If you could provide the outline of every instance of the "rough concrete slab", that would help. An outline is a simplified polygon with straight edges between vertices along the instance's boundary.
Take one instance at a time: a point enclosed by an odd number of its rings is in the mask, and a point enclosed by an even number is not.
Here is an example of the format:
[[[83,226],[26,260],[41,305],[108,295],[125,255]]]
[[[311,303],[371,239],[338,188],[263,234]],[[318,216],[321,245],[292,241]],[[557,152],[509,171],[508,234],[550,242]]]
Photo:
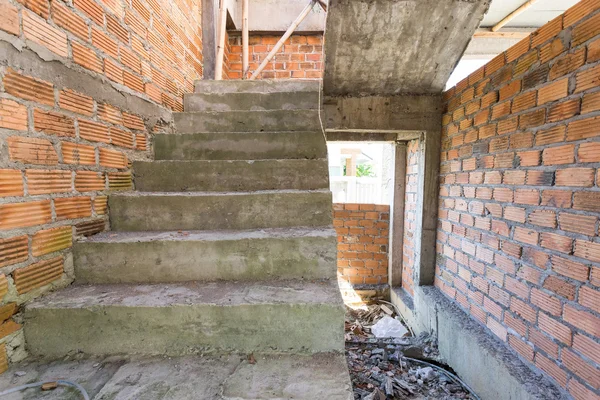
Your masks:
[[[264,111],[251,111],[193,112],[173,113],[176,133],[226,132],[296,131],[303,131],[320,129],[318,110],[266,110]]]
[[[324,137],[320,129],[313,131],[284,131],[240,133],[230,132],[183,134],[184,135],[162,134],[154,135],[154,151],[156,160],[240,160],[263,159],[283,159],[302,158],[311,159],[327,157]]]
[[[180,193],[148,193],[142,192],[113,194],[109,198],[111,229],[117,231],[166,231],[189,230],[211,230],[222,229],[235,230],[306,226],[319,227],[329,227],[332,223],[332,211],[331,194],[328,190],[318,191],[293,191],[231,192],[224,193],[206,192]]]
[[[334,279],[336,275],[336,252],[337,236],[333,229],[296,229],[272,229],[256,231],[162,232],[106,232],[76,243],[74,247],[74,258],[76,282],[81,284],[182,282],[187,281],[298,279]]]
[[[251,365],[246,354],[228,354],[208,356],[164,357],[134,357],[116,356],[108,358],[97,358],[79,355],[75,359],[47,362],[42,360],[12,365],[9,371],[0,376],[0,388],[7,388],[44,379],[64,378],[81,384],[93,400],[181,400],[204,399],[208,400],[285,399],[311,399],[352,400],[351,386],[344,355],[336,353],[321,353],[307,356],[273,355],[254,354],[255,363]],[[53,391],[43,392],[38,389],[32,389],[4,397],[8,400],[78,400],[82,398],[75,390],[59,388]],[[14,374],[18,371],[27,372],[20,378]]]
[[[329,96],[360,95],[388,95],[400,93],[441,93],[452,71],[462,55],[489,6],[490,0],[331,0],[328,8],[325,37],[325,53],[327,57],[325,62],[324,93]]]
[[[249,111],[276,110],[282,110],[317,109],[320,105],[318,91],[302,91],[300,92],[247,93],[240,92],[234,93],[196,93],[184,94],[184,108],[186,112],[209,111],[222,111],[245,110]]]
[[[274,353],[272,352],[305,353],[341,351],[344,343],[343,338],[344,310],[336,281],[303,282],[299,281],[242,282],[230,281],[214,283],[191,283],[148,285],[109,285],[73,286],[34,301],[25,308],[26,339],[31,354],[49,357],[60,357],[73,352],[100,355],[112,354],[179,355],[211,350]]]
[[[320,80],[314,79],[262,79],[260,80],[224,80],[220,81],[208,80],[198,80],[194,81],[195,87],[194,93],[218,93],[222,94],[227,93],[266,93],[289,92],[318,92],[320,87]]]
[[[409,322],[416,333],[432,331],[437,337],[440,354],[448,365],[484,400],[559,400],[570,398],[538,371],[532,370],[512,351],[502,342],[470,317],[455,304],[445,297],[437,288],[430,286],[420,286],[415,288],[414,300],[397,289],[392,291],[391,296],[393,302],[399,307],[400,311]]]
[[[288,159],[286,160],[252,160],[244,161],[222,160],[189,160],[138,162],[133,163],[136,190],[146,192],[150,191],[173,192],[208,191],[250,191],[290,189],[299,190],[308,190],[327,189],[329,185],[327,159]]]

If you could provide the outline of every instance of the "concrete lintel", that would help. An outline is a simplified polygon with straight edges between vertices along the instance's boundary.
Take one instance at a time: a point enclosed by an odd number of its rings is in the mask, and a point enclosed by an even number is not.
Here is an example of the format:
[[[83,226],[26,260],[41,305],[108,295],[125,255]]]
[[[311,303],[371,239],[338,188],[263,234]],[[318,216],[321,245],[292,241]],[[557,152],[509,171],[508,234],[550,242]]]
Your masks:
[[[483,400],[563,400],[569,397],[538,371],[534,371],[501,341],[442,294],[437,288],[430,286],[415,287],[415,295],[414,300],[400,289],[391,290],[392,301],[417,334],[423,332],[433,332],[438,340],[440,354],[444,360],[479,396]]]
[[[344,142],[348,141],[379,142],[393,142],[411,140],[419,138],[422,133],[421,131],[405,131],[383,130],[326,130],[326,137],[327,141],[340,141]]]
[[[372,132],[385,131],[426,131],[441,130],[442,99],[440,95],[403,94],[391,96],[335,97],[325,97],[324,102],[324,109],[325,123],[327,131],[368,131]]]

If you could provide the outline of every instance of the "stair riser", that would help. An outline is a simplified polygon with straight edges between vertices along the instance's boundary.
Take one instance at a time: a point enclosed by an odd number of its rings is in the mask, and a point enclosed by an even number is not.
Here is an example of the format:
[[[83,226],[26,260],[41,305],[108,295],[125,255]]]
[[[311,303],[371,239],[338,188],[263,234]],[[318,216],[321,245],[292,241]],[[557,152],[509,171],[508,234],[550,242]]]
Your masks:
[[[179,135],[156,135],[154,139],[155,160],[241,160],[264,159],[314,159],[327,157],[325,142],[321,131],[313,131],[311,132],[263,132],[241,133],[203,133]]]
[[[344,311],[341,305],[309,304],[280,305],[276,304],[257,305],[218,306],[214,305],[180,305],[168,307],[124,306],[98,306],[87,308],[63,308],[27,309],[25,316],[27,328],[25,334],[30,354],[51,357],[60,357],[73,352],[81,352],[94,355],[129,354],[163,355],[176,356],[207,350],[273,353],[281,352],[294,353],[311,353],[343,350],[344,340],[343,335]]]
[[[199,80],[195,81],[195,93],[238,93],[242,92],[249,93],[270,93],[274,94],[280,92],[313,92],[317,93],[320,89],[320,84],[319,80],[311,80],[289,79],[287,80],[279,79],[277,80],[228,80],[224,81],[204,80]]]
[[[290,93],[282,92],[277,93],[232,93],[226,94],[202,93],[186,94],[184,97],[184,108],[186,112],[208,111],[261,110],[298,110],[302,109],[307,110],[319,108],[319,97],[317,92],[294,92]]]
[[[325,189],[329,188],[327,160],[287,160],[279,161],[273,160],[265,161],[261,160],[252,162],[242,161],[170,161],[136,162],[132,166],[135,174],[135,184],[138,191],[180,192],[199,191],[237,191],[282,190],[290,189],[301,190],[312,190]]]
[[[174,117],[175,129],[177,133],[222,132],[249,132],[272,131],[308,131],[320,129],[319,119],[317,111],[307,110],[278,110],[274,111],[261,111],[247,112],[239,111],[217,112],[195,112],[175,113]]]
[[[298,238],[283,238],[247,239],[220,241],[159,241],[118,243],[94,242],[77,242],[74,247],[74,259],[76,282],[85,284],[183,282],[190,281],[246,280],[299,279],[334,279],[336,275],[336,237],[302,237]]]
[[[323,227],[332,225],[331,192],[293,192],[291,193],[257,193],[234,195],[221,195],[189,196],[185,195],[165,196],[154,195],[150,196],[113,195],[109,197],[111,228],[115,231],[154,231],[187,230],[214,230],[225,229],[236,230],[302,226],[311,227]]]

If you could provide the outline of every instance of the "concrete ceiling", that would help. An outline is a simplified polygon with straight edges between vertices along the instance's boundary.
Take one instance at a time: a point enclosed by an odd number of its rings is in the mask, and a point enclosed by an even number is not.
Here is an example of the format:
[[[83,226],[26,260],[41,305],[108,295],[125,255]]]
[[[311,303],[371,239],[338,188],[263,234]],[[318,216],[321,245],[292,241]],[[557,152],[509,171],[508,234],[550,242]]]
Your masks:
[[[506,25],[505,28],[537,28],[542,26],[579,2],[579,0],[537,0],[533,5],[524,12],[517,16]],[[512,12],[526,2],[526,0],[493,0],[490,7],[481,24],[482,27],[491,27],[495,25]]]
[[[330,0],[325,37],[325,64],[324,93],[329,96],[360,95],[391,95],[401,93],[440,93],[489,6],[489,0]]]

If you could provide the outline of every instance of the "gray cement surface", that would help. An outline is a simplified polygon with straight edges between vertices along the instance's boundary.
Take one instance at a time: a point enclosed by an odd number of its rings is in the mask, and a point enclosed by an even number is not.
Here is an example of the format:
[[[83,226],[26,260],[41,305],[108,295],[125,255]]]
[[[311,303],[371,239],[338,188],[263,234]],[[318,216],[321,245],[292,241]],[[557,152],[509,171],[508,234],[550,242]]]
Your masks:
[[[135,177],[136,190],[141,191],[185,192],[196,191],[250,191],[290,189],[297,190],[329,189],[328,168],[328,163],[326,159],[317,159],[252,160],[242,161],[223,160],[149,161],[133,162],[133,169]]]
[[[234,354],[179,357],[181,358],[116,356],[110,357],[87,357],[79,355],[58,361],[33,360],[13,365],[9,371],[0,376],[0,389],[7,388],[40,380],[61,378],[77,382],[83,386],[93,400],[205,400],[296,399],[313,400],[317,399],[352,400],[351,386],[344,356],[336,353],[322,353],[308,356],[270,355],[254,354],[254,363],[249,362],[247,354]],[[31,389],[5,397],[8,400],[78,400],[82,397],[73,390],[60,387],[53,391],[42,392],[38,389]]]
[[[336,275],[336,232],[332,229],[289,228],[251,231],[131,232],[113,232],[100,234],[76,243],[74,248],[76,283],[158,283],[162,282],[235,280],[335,279]]]
[[[310,92],[285,92],[263,93],[196,93],[184,94],[184,108],[186,112],[207,111],[221,111],[244,110],[258,111],[265,110],[285,110],[308,109],[317,109],[319,105],[319,96],[317,91]]]
[[[209,80],[198,80],[194,82],[195,86],[195,93],[217,93],[221,94],[228,93],[268,93],[291,92],[318,92],[320,85],[319,80],[303,79],[261,79],[259,80],[223,80],[219,81]]]

